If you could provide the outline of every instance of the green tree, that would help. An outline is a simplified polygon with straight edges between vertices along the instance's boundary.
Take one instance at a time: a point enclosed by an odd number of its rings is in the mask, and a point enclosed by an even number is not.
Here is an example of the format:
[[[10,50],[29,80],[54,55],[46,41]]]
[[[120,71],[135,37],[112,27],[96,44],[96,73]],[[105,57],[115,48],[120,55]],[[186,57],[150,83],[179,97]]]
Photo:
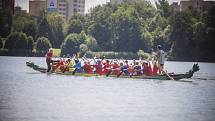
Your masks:
[[[89,50],[93,51],[97,51],[98,49],[98,47],[97,40],[91,36],[87,36],[87,37],[84,43],[85,43]]]
[[[28,50],[33,50],[33,48],[34,40],[32,36],[28,36],[27,38],[28,44]]]
[[[67,34],[74,33],[75,33],[79,34],[83,29],[83,23],[79,20],[70,20],[69,26],[68,27]]]
[[[85,21],[86,21],[84,16],[77,14],[73,15],[70,19],[68,25],[67,30],[66,34],[67,32],[67,35],[73,33],[77,33],[77,34],[81,33],[81,30],[82,32],[85,28],[86,30],[85,25]]]
[[[86,44],[81,44],[79,48],[79,51],[82,57],[88,50],[88,48]]]
[[[96,39],[98,44],[99,48],[104,51],[108,51],[112,50],[111,41],[111,27],[110,29],[111,21],[110,23],[109,18],[113,12],[111,11],[113,11],[110,5],[108,4],[109,5],[100,6],[100,5],[96,7],[93,9],[88,17],[87,26],[88,26],[87,33]]]
[[[191,14],[188,12],[179,12],[177,13],[171,17],[171,27],[170,40],[172,40],[172,47],[171,54],[173,57],[177,57],[179,59],[184,60],[182,59],[187,59],[192,57],[192,52],[191,54],[189,50],[193,47],[192,38],[193,40],[193,30],[192,28],[193,22]]]
[[[67,35],[67,36],[64,40],[64,41],[61,46],[61,56],[69,54],[71,55],[73,54],[77,54],[79,51],[79,47],[81,43],[80,39],[80,35],[78,34],[72,33],[74,34],[71,34]]]
[[[166,18],[167,18],[171,15],[173,11],[170,5],[169,4],[168,0],[157,0],[159,1],[154,3],[156,3],[156,6],[161,16],[165,17]]]
[[[49,38],[43,37],[39,37],[36,42],[36,51],[41,52],[39,51],[44,52],[48,51],[48,49],[52,47],[51,43],[50,42],[48,39]]]
[[[132,52],[136,52],[140,49],[142,49],[142,45],[144,45],[144,44],[141,38],[141,27],[138,20],[133,16],[131,16],[135,14],[135,9],[127,4],[122,4],[122,6],[119,6],[118,10],[110,17],[112,24],[111,28],[112,28],[113,43],[113,47],[115,51]],[[144,51],[149,51],[147,50],[146,50]],[[143,49],[145,49],[144,47]]]
[[[63,24],[65,24],[65,20],[64,19],[61,15],[57,13],[52,13],[54,14],[48,14],[47,20],[50,26],[50,28],[53,34],[53,40],[51,42],[53,46],[54,47],[55,47],[59,48],[62,43],[64,38],[63,29],[65,25]]]
[[[47,18],[43,18],[39,24],[38,27],[38,33],[37,38],[41,37],[45,37],[49,39],[48,40],[52,43],[54,43],[52,42],[56,40],[55,39],[53,33],[49,24],[47,20]]]
[[[27,37],[25,33],[17,32],[12,32],[7,38],[5,44],[5,48],[11,50],[28,50],[28,47],[33,45],[30,45],[30,43],[28,43],[28,41]]]
[[[33,36],[31,37],[35,38],[38,30],[36,20],[36,18],[32,17],[34,16],[31,16],[28,14],[21,11],[16,13],[15,13],[13,17],[12,30],[14,32],[22,32],[27,34],[29,36]]]
[[[1,9],[0,12],[0,36],[4,38],[5,38],[9,35],[11,31],[12,21],[12,10],[8,8],[9,9]]]
[[[0,35],[0,49],[3,48],[3,40]]]

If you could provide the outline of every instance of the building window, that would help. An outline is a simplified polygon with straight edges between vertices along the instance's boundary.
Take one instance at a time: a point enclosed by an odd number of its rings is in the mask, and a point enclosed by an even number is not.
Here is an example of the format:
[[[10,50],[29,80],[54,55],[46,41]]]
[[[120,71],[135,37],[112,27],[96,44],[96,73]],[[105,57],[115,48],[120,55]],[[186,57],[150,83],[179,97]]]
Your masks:
[[[188,6],[188,9],[191,10],[194,8],[192,6]]]
[[[77,0],[74,0],[74,2],[77,2]]]
[[[75,7],[74,12],[77,12],[77,9]]]

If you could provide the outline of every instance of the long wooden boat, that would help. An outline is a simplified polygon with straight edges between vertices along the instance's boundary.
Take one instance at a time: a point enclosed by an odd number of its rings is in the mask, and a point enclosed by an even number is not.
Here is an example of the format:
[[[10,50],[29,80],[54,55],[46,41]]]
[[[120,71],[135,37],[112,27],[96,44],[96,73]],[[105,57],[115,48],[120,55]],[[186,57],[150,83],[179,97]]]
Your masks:
[[[198,64],[194,64],[192,68],[193,69],[191,69],[187,72],[183,74],[176,74],[172,73],[160,75],[154,76],[148,76],[144,75],[138,76],[128,76],[122,75],[119,77],[118,77],[115,75],[109,75],[109,77],[125,78],[129,78],[144,79],[151,79],[168,80],[173,80],[171,79],[177,80],[191,78],[195,72],[199,71],[200,70]],[[104,76],[105,78],[105,75],[92,74],[82,73],[75,73],[75,75],[71,72],[63,72],[65,73],[59,72],[48,72],[49,73],[59,74],[64,75],[82,76],[88,76],[86,77],[93,76]],[[34,69],[34,70],[42,73],[48,73],[46,72],[47,70],[48,69],[39,66],[35,64],[33,63],[35,62],[31,62],[30,61],[26,62],[26,65],[31,68]]]

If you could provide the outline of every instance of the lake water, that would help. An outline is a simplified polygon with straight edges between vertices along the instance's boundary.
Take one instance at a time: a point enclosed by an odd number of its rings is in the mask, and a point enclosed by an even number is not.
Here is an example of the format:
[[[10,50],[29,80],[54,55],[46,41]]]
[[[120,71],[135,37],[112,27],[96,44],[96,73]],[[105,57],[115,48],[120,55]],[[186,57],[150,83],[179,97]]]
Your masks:
[[[10,57],[0,57],[0,121],[215,121],[215,63],[199,63],[201,70],[195,74],[192,79],[193,83],[187,82],[183,82],[160,80],[127,79],[99,77],[82,77],[59,75],[49,75],[36,72],[32,69],[25,66],[25,62],[30,60],[42,66],[45,66],[45,58]],[[169,72],[186,72],[191,68],[193,63],[189,62],[166,62],[165,67]]]

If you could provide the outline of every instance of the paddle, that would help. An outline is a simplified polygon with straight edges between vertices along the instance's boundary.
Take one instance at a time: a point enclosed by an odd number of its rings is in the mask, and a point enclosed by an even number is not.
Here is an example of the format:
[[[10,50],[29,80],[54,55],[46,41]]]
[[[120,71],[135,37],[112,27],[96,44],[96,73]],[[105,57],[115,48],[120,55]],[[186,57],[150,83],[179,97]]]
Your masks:
[[[112,73],[112,69],[106,74],[106,78],[107,77]]]
[[[129,69],[124,69],[116,76],[119,77],[120,77],[123,72],[126,73],[125,71]]]
[[[124,72],[122,71],[117,75],[117,77],[121,77],[119,76]]]
[[[175,80],[175,79],[169,75],[166,71],[162,70],[164,73],[165,74],[169,77],[169,79],[176,81]]]
[[[141,69],[135,69],[134,72],[136,72],[143,71]],[[131,76],[130,77],[134,76],[138,76],[133,74],[135,73],[133,73],[129,75]]]
[[[77,72],[78,68],[74,68],[76,69],[72,72],[72,75],[76,75],[74,74]]]

